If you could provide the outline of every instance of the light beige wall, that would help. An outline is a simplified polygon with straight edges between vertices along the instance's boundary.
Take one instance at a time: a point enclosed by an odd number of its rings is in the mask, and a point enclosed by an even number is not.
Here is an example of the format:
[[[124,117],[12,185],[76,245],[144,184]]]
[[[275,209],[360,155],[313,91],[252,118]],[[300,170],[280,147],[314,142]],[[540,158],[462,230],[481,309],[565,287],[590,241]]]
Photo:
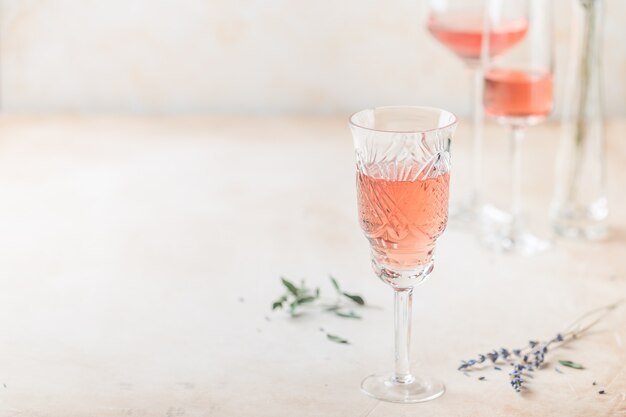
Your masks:
[[[467,115],[469,81],[459,61],[430,38],[423,28],[423,0],[380,1],[376,0],[2,0],[0,28],[0,68],[2,108],[6,111],[44,111],[223,112],[321,112],[350,111],[364,106],[400,103],[419,103],[447,107],[456,112]],[[605,72],[607,112],[612,115],[626,116],[626,0],[607,0]],[[558,18],[558,76],[562,74],[569,35],[571,0],[555,0]]]

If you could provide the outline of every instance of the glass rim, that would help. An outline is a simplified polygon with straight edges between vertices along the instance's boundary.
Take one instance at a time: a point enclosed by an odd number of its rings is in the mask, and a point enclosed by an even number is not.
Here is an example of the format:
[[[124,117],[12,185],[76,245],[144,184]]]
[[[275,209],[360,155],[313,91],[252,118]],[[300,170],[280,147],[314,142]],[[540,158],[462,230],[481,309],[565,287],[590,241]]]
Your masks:
[[[427,133],[448,128],[458,123],[458,117],[453,113],[447,110],[435,107],[429,106],[401,105],[396,105],[392,106],[383,106],[363,109],[351,114],[348,120],[349,124],[354,127],[375,132],[386,133]],[[452,121],[447,125],[430,129],[402,130],[392,130],[376,129],[360,125],[353,120],[356,115],[366,111],[373,111],[379,109],[400,109],[398,108],[422,110],[434,110],[449,113],[452,117]]]

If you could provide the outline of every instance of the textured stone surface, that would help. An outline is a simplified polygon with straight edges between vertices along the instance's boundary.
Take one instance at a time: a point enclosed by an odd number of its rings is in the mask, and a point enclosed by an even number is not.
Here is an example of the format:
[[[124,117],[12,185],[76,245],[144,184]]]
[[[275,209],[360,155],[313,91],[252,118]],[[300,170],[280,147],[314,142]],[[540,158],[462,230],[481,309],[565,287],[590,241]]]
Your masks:
[[[262,416],[529,416],[622,416],[626,411],[626,307],[613,314],[582,339],[548,355],[549,368],[538,373],[523,396],[508,388],[506,372],[490,371],[483,382],[455,371],[459,360],[496,347],[523,345],[530,338],[549,338],[582,313],[626,295],[626,195],[622,192],[626,155],[622,137],[624,122],[610,124],[610,182],[613,235],[607,242],[594,244],[557,241],[554,251],[529,259],[486,252],[470,233],[450,227],[439,241],[437,264],[432,278],[415,291],[412,361],[414,371],[436,375],[445,381],[448,391],[441,399],[422,405],[381,404],[359,393],[359,381],[369,373],[390,370],[392,363],[392,293],[370,273],[367,244],[357,225],[351,138],[344,118],[242,119],[143,119],[106,117],[4,118],[0,122],[0,318],[0,416]],[[328,272],[336,275],[346,289],[363,295],[372,306],[362,311],[363,321],[342,319],[331,315],[310,315],[294,320],[268,309],[281,290],[278,275],[303,279],[329,293]],[[530,131],[524,156],[536,160],[527,170],[525,194],[538,228],[550,195],[556,127],[542,125]],[[488,128],[487,170],[497,192],[505,190],[503,166],[507,148],[500,128]],[[461,123],[453,148],[452,180],[464,187],[468,129]],[[584,371],[563,368],[563,375],[552,370],[558,358],[584,363]],[[326,340],[319,327],[350,340],[351,345],[337,345]]]

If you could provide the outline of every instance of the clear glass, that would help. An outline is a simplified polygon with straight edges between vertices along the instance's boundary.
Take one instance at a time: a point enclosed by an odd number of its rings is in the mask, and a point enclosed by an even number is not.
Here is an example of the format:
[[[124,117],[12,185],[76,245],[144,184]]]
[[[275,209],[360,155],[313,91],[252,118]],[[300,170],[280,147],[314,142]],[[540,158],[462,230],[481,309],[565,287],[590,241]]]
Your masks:
[[[365,393],[380,400],[402,403],[415,403],[437,398],[445,392],[444,384],[434,379],[412,375],[409,365],[412,291],[414,287],[424,281],[433,270],[435,243],[447,225],[451,138],[456,126],[456,116],[446,111],[428,107],[396,106],[364,110],[353,115],[349,122],[355,146],[358,206],[360,224],[371,246],[371,258],[374,271],[381,280],[392,287],[395,293],[395,371],[389,374],[373,375],[366,378],[361,386]]]
[[[471,105],[473,122],[471,167],[468,173],[470,177],[470,186],[467,190],[467,195],[463,196],[458,203],[452,203],[451,216],[454,221],[471,225],[482,214],[482,172],[483,116],[482,98],[483,94],[483,55],[486,51],[484,45],[486,38],[491,40],[491,54],[496,56],[507,51],[523,38],[527,27],[526,21],[514,18],[500,20],[486,29],[485,12],[486,0],[428,0],[428,10],[427,27],[432,36],[445,46],[465,63],[470,73],[472,81]],[[457,194],[456,185],[453,189],[453,194]],[[489,32],[489,37],[483,35]]]
[[[574,5],[572,46],[570,52],[570,69],[564,105],[561,142],[558,157],[556,190],[551,212],[553,228],[557,234],[567,237],[589,239],[602,239],[608,234],[608,206],[605,185],[605,175],[606,171],[601,66],[604,0],[572,0]]]
[[[541,122],[551,113],[553,105],[553,47],[552,2],[543,0],[487,0],[486,29],[500,26],[504,22],[516,22],[525,28],[522,36],[513,47],[502,53],[495,55],[488,52],[493,48],[501,48],[494,41],[493,36],[485,37],[484,48],[484,92],[483,103],[485,114],[508,128],[511,147],[511,186],[512,198],[510,210],[502,215],[484,220],[483,239],[489,247],[496,250],[530,255],[547,250],[551,246],[549,242],[536,236],[528,231],[523,213],[521,182],[524,170],[521,154],[521,147],[527,127]]]

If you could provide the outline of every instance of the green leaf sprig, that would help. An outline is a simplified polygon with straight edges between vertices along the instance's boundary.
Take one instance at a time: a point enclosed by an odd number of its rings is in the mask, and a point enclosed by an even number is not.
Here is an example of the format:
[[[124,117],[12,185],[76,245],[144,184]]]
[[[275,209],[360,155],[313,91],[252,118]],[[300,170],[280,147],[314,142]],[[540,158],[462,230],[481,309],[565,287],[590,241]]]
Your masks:
[[[321,297],[319,288],[312,290],[306,287],[304,280],[299,287],[294,284],[286,278],[281,277],[281,281],[287,292],[284,294],[272,304],[272,310],[287,308],[291,316],[295,316],[299,314],[298,307],[312,303]]]
[[[320,300],[320,290],[318,287],[314,289],[308,288],[303,280],[299,287],[285,277],[281,277],[281,282],[287,291],[272,303],[272,310],[281,309],[287,309],[291,316],[296,316],[301,313],[300,307],[311,304]],[[353,310],[348,308],[343,301],[346,299],[359,306],[365,306],[365,299],[359,295],[349,293],[342,290],[338,282],[334,277],[330,276],[331,283],[337,294],[336,300],[331,303],[318,303],[326,311],[332,312],[339,317],[354,319],[361,319],[362,317]]]
[[[362,317],[352,310],[346,310],[342,301],[344,297],[350,300],[360,306],[365,306],[365,300],[360,296],[355,294],[351,294],[346,292],[341,289],[337,280],[333,276],[329,276],[330,280],[337,294],[337,298],[335,303],[327,307],[327,311],[333,311],[338,317],[357,319],[361,319]]]
[[[291,317],[295,317],[302,314],[303,307],[316,307],[324,311],[333,313],[338,317],[349,319],[362,319],[362,316],[349,306],[356,307],[360,307],[366,304],[364,298],[359,295],[350,293],[342,290],[338,282],[333,276],[329,277],[336,294],[336,296],[333,301],[323,301],[320,297],[320,289],[317,287],[313,289],[306,286],[305,282],[302,280],[299,286],[282,276],[281,281],[285,291],[279,298],[272,303],[272,310],[282,309],[288,311]],[[336,343],[345,344],[350,344],[347,340],[339,336],[326,333],[327,339]]]

